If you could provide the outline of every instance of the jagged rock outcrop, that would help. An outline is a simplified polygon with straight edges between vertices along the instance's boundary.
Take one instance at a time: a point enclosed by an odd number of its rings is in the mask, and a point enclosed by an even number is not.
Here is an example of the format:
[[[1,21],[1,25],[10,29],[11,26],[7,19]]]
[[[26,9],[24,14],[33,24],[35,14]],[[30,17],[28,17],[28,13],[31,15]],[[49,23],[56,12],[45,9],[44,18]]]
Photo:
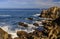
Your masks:
[[[60,8],[56,7],[52,7],[46,10],[44,10],[42,11],[40,16],[38,17],[49,18],[55,19],[58,18],[60,15]]]

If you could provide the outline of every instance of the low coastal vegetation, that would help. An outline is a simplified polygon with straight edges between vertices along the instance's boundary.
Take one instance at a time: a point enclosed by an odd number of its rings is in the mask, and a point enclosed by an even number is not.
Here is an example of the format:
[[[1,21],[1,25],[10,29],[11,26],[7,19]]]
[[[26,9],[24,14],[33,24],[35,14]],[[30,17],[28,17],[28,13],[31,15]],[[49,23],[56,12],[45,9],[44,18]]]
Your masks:
[[[35,29],[35,31],[29,33],[25,31],[17,31],[17,33],[16,33],[18,37],[12,38],[11,35],[4,31],[5,30],[0,29],[0,38],[3,39],[60,39],[60,8],[55,6],[56,7],[52,7],[46,10],[42,10],[42,11],[39,17],[46,18],[43,22],[42,20],[42,24],[45,26],[40,26],[44,28],[39,29],[41,28],[39,27],[37,29]],[[21,22],[17,23],[21,26],[26,27],[28,27],[28,25]],[[33,25],[35,26],[39,26],[39,25],[38,23],[34,23]],[[33,20],[33,18],[28,18],[31,20]],[[48,18],[48,19],[47,20],[47,18]],[[3,32],[4,32],[4,33],[3,34]],[[3,36],[2,37],[2,35],[3,35]]]

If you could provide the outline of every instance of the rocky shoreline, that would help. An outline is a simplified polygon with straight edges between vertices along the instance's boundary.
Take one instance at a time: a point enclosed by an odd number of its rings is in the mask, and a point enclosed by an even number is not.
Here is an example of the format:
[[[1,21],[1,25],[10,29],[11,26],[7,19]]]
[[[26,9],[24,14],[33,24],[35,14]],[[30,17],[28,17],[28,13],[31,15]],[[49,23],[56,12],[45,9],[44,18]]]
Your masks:
[[[45,20],[43,20],[40,22],[39,20],[38,23],[36,22],[31,25],[33,25],[38,28],[34,28],[34,31],[29,33],[25,31],[17,31],[16,35],[19,37],[12,38],[11,34],[9,34],[3,30],[4,30],[0,29],[0,37],[1,39],[60,39],[60,30],[59,29],[60,29],[60,8],[55,6],[55,7],[52,7],[46,10],[42,10],[41,14],[38,16],[42,18],[45,18]],[[28,27],[28,24],[20,22],[18,23],[20,26],[22,26],[26,28]],[[33,18],[28,18],[29,20],[33,20]],[[41,24],[43,24],[43,26],[40,26]],[[2,32],[4,32],[3,34]],[[42,23],[41,22],[42,22]],[[3,35],[3,36],[2,36]]]

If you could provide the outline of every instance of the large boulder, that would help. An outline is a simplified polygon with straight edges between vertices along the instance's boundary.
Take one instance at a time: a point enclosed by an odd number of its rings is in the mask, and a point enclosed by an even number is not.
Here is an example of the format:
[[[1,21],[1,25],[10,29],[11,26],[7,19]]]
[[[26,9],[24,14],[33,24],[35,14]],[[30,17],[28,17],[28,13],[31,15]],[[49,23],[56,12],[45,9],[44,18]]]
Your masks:
[[[24,31],[17,31],[17,36],[20,37],[28,37],[28,33]]]

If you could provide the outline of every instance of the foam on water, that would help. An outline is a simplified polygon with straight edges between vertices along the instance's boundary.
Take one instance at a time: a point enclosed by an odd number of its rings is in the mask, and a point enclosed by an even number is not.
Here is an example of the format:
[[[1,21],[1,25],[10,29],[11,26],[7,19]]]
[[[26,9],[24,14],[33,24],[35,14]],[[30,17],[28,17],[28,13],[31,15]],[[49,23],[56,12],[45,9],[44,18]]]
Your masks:
[[[32,16],[36,16],[35,17],[40,15],[41,14],[36,14]]]
[[[10,15],[0,15],[0,17],[8,17],[12,15]]]

